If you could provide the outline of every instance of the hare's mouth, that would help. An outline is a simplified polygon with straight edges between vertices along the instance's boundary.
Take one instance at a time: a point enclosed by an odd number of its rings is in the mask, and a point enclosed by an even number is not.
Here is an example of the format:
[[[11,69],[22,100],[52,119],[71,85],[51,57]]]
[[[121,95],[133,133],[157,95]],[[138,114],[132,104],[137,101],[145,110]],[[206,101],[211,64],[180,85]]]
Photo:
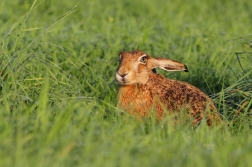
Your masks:
[[[127,85],[127,83],[125,79],[123,78],[118,82],[123,85]]]
[[[121,75],[118,73],[116,73],[116,78],[119,83],[123,85],[127,85],[130,84],[130,83],[127,78],[129,77],[126,75]]]

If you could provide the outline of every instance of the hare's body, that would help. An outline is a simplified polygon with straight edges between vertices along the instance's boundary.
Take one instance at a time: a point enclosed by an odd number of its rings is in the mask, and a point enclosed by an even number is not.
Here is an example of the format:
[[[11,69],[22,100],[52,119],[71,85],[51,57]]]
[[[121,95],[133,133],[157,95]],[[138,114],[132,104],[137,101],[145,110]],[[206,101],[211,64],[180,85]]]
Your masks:
[[[169,113],[186,109],[188,116],[189,114],[194,118],[193,123],[198,124],[204,116],[204,113],[206,113],[207,122],[209,126],[216,121],[220,121],[220,116],[216,113],[216,109],[212,101],[199,89],[187,83],[175,80],[167,79],[163,76],[159,74],[155,74],[152,70],[157,67],[171,71],[187,71],[187,67],[184,65],[178,62],[166,59],[155,59],[140,51],[136,51],[132,52],[124,52],[120,54],[121,63],[119,68],[118,68],[116,77],[120,84],[118,95],[118,106],[123,109],[137,116],[150,116],[150,111],[155,110],[157,119],[161,118],[166,110]]]

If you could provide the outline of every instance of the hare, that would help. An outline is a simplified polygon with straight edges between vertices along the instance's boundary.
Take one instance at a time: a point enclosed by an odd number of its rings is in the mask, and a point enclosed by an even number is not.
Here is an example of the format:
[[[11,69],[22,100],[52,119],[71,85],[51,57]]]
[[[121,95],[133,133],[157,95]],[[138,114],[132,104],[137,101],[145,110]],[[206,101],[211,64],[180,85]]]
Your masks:
[[[120,65],[116,72],[116,78],[119,83],[118,98],[118,107],[138,117],[150,116],[151,111],[156,111],[156,119],[161,119],[164,115],[165,112],[171,113],[173,112],[186,110],[186,114],[192,118],[192,123],[198,125],[205,115],[207,123],[210,126],[221,121],[220,115],[217,113],[216,108],[210,98],[199,89],[193,86],[188,83],[165,78],[165,77],[155,72],[155,68],[160,68],[167,71],[183,71],[188,72],[187,66],[179,62],[173,60],[162,58],[153,58],[149,55],[141,51],[136,50],[131,52],[122,52],[119,54],[120,58]]]

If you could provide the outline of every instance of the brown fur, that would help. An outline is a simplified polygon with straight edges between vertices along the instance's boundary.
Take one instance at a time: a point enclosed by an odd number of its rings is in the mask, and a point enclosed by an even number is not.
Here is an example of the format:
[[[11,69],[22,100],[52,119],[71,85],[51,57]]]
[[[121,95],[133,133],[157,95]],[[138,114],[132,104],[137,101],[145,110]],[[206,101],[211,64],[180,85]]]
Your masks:
[[[137,117],[150,116],[150,110],[156,110],[156,118],[159,119],[163,117],[166,110],[169,113],[181,110],[186,108],[187,114],[193,116],[193,124],[199,124],[206,112],[207,124],[211,125],[215,122],[220,122],[221,119],[213,103],[210,98],[197,88],[187,83],[175,80],[167,79],[162,75],[153,73],[152,69],[157,67],[171,71],[187,71],[187,67],[183,64],[176,61],[160,58],[155,59],[148,55],[140,51],[135,51],[131,52],[122,52],[120,55],[120,65],[117,71],[116,77],[120,84],[118,95],[118,106],[124,110],[126,110],[130,113],[137,116]],[[146,62],[140,58],[146,58]]]

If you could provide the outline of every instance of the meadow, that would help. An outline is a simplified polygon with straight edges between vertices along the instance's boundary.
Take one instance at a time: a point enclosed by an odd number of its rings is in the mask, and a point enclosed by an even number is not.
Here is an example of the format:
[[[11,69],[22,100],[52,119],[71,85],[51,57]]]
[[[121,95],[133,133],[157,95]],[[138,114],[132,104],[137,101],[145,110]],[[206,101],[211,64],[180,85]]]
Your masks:
[[[0,5],[0,147],[0,167],[21,167],[31,166],[35,167],[100,166],[106,167],[119,166],[176,166],[224,167],[251,166],[252,162],[252,13],[252,1],[244,0],[229,1],[225,0],[216,1],[184,0],[169,1],[161,0],[124,0],[120,1],[112,0],[103,1],[99,0],[85,1],[73,0],[69,1],[63,0],[45,1],[29,0],[1,0]],[[138,49],[156,57],[164,57],[180,61],[187,65],[190,73],[157,71],[169,78],[176,79],[190,83],[201,89],[212,98],[225,124],[209,128],[204,122],[198,128],[192,128],[190,123],[182,123],[175,126],[171,118],[167,116],[159,123],[153,118],[140,121],[117,108],[117,90],[118,84],[115,79],[115,72],[118,66],[118,54],[122,51],[130,51]]]

